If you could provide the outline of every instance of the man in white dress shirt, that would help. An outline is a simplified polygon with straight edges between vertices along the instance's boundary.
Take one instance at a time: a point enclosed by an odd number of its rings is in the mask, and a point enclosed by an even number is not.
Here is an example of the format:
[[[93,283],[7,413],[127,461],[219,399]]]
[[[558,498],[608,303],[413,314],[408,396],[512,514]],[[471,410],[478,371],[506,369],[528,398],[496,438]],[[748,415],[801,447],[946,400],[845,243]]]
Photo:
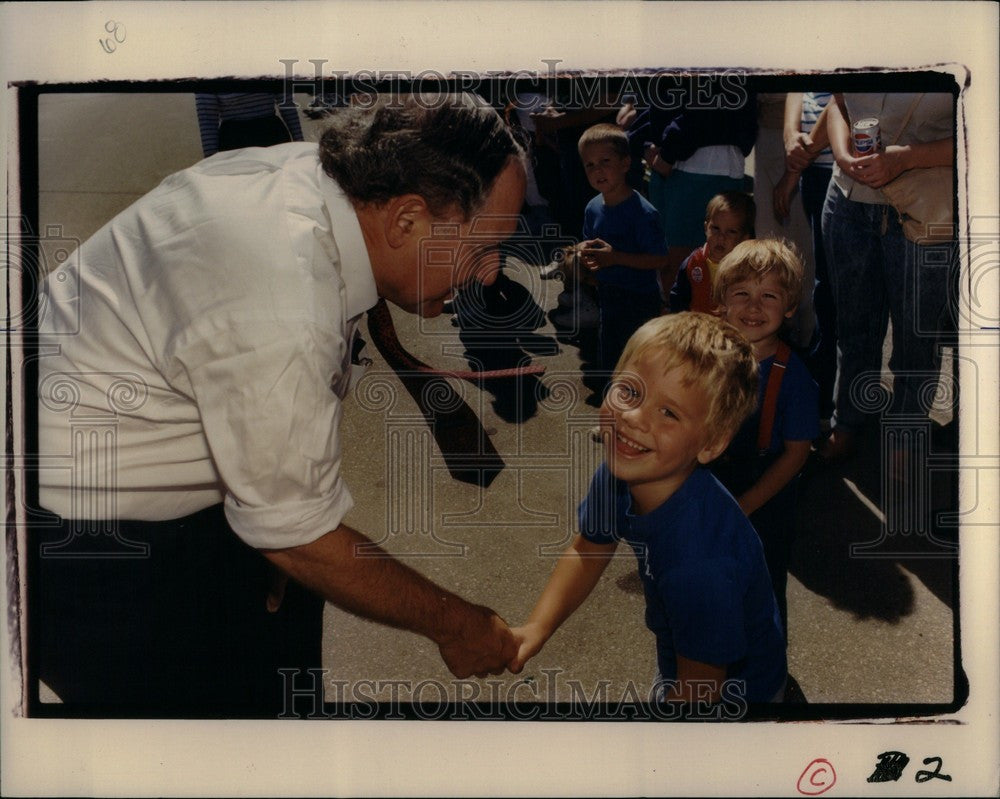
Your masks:
[[[39,303],[39,505],[53,515],[32,532],[31,643],[38,674],[68,703],[161,714],[204,712],[270,714],[283,708],[291,675],[320,666],[322,602],[431,638],[456,677],[500,673],[515,651],[508,626],[490,609],[468,603],[385,554],[342,521],[353,502],[340,470],[340,404],[352,385],[352,342],[361,317],[381,297],[423,317],[438,315],[454,289],[475,280],[491,284],[499,267],[497,245],[514,231],[525,191],[522,152],[494,111],[463,98],[423,97],[340,111],[319,144],[297,143],[222,153],[172,176],[104,226],[47,279]],[[421,263],[421,243],[440,222],[454,223],[454,258],[449,268]],[[474,246],[465,241],[476,217]]]

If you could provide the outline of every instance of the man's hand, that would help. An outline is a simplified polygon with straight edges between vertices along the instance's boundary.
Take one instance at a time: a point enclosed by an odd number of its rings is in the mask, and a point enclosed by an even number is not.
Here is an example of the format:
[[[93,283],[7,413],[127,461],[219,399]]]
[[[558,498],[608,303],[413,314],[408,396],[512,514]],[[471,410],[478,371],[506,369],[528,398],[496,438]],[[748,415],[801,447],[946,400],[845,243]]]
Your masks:
[[[611,245],[602,239],[597,238],[582,242],[579,246],[579,253],[582,263],[588,270],[595,271],[613,265],[615,261],[615,253]]]
[[[517,644],[507,624],[489,608],[477,605],[467,605],[467,617],[458,635],[438,642],[441,657],[454,676],[461,679],[471,676],[484,677],[490,674],[501,674],[517,652]]]

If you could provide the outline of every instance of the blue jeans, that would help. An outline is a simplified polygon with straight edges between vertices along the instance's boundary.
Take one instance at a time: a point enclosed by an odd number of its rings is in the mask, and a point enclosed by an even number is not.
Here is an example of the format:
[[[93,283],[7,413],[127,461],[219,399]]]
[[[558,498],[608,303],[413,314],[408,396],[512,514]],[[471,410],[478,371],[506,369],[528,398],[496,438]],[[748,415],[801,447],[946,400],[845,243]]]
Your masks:
[[[837,333],[840,359],[834,427],[856,432],[875,411],[884,410],[898,416],[927,417],[940,369],[939,335],[949,293],[949,274],[954,254],[954,242],[919,246],[906,239],[893,209],[887,205],[862,203],[850,200],[831,181],[823,213],[822,228],[837,314]],[[878,381],[881,369],[883,343],[890,317],[892,321],[892,353],[888,366],[894,377],[892,398],[888,404],[881,402]]]
[[[832,166],[809,165],[802,173],[799,184],[803,207],[812,232],[812,255],[815,266],[815,280],[813,292],[813,306],[816,319],[816,325],[809,360],[810,370],[819,387],[819,402],[820,418],[829,419],[833,413],[837,360],[836,310],[826,259],[822,231],[822,214],[832,174]]]

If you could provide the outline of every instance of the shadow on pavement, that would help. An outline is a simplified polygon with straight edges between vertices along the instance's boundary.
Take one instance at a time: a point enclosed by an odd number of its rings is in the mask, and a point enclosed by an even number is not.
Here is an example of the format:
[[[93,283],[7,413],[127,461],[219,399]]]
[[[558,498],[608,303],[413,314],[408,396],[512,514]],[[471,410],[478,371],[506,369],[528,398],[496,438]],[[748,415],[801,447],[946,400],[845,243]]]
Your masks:
[[[934,524],[931,533],[892,531],[892,522],[883,521],[884,508],[881,466],[881,444],[877,435],[863,436],[858,451],[850,460],[835,464],[824,463],[814,454],[803,473],[798,519],[798,533],[793,547],[790,571],[808,589],[831,600],[836,607],[853,613],[859,619],[872,618],[894,623],[914,611],[914,591],[901,566],[922,582],[940,601],[955,609],[956,556],[949,548],[956,539],[953,529],[943,523],[948,512],[957,507],[957,481],[954,469],[929,473],[926,504]],[[948,446],[949,430],[934,431],[937,445]]]
[[[554,339],[533,332],[545,323],[545,314],[527,288],[501,272],[495,283],[488,287],[477,286],[463,291],[453,303],[454,322],[459,328],[459,338],[466,349],[463,354],[474,371],[488,371],[530,365],[533,355],[551,355],[557,352],[558,344]],[[492,408],[503,421],[517,424],[533,417],[537,412],[538,402],[547,398],[547,390],[538,375],[524,375],[514,378],[482,379],[481,387],[493,397]]]

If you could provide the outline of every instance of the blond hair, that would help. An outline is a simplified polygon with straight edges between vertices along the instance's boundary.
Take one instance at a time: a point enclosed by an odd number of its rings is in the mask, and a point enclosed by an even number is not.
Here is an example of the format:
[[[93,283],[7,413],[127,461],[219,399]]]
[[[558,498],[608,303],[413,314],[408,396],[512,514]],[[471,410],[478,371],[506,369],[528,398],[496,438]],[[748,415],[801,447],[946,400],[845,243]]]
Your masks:
[[[722,304],[725,293],[732,285],[747,280],[760,281],[768,273],[774,274],[782,290],[786,293],[790,309],[797,306],[801,292],[803,280],[803,267],[802,260],[795,246],[789,241],[770,238],[743,241],[738,244],[720,262],[713,281],[713,299],[718,304]]]
[[[686,385],[694,385],[703,391],[708,400],[705,424],[713,440],[733,435],[756,407],[758,384],[758,365],[751,346],[737,330],[726,322],[712,315],[696,312],[685,312],[656,317],[640,327],[628,342],[615,369],[616,378],[632,363],[654,355],[665,373],[679,366],[687,372],[682,382]]]
[[[608,123],[600,123],[587,128],[583,133],[578,141],[578,152],[582,155],[585,148],[592,145],[601,144],[606,144],[611,146],[617,155],[621,157],[630,156],[628,135],[616,125]]]

